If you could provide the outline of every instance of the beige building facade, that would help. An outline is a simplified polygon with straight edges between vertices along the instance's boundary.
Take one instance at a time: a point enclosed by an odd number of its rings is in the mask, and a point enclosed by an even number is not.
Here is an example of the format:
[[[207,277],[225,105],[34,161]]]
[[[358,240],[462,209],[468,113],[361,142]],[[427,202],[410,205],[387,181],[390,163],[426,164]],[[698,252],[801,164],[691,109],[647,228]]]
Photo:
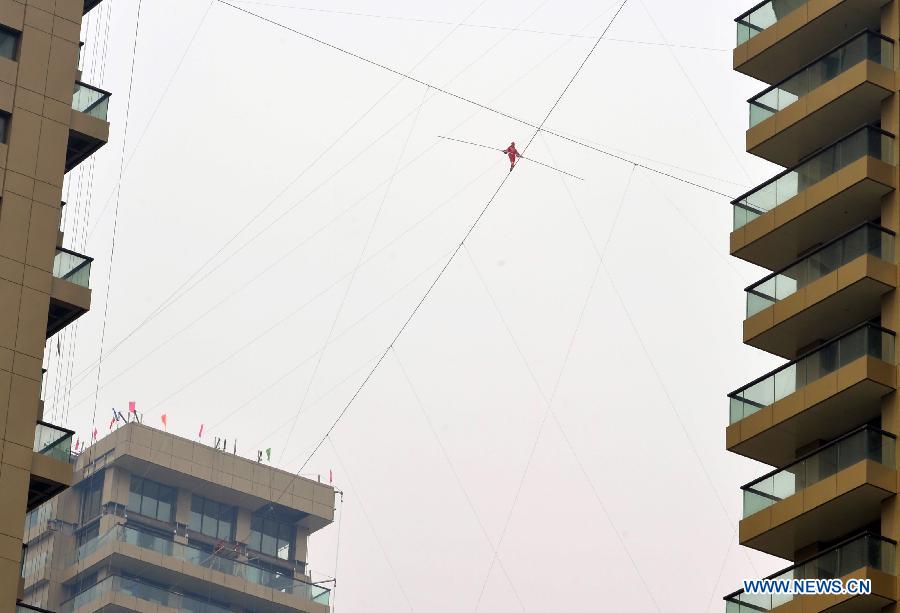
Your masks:
[[[896,333],[900,327],[896,233],[900,227],[898,159],[900,36],[900,0],[766,0],[738,17],[734,69],[764,82],[748,103],[747,151],[786,169],[733,201],[732,255],[772,271],[747,288],[743,342],[784,359],[785,364],[730,393],[726,449],[769,465],[772,469],[742,487],[743,513],[739,528],[740,544],[785,559],[785,568],[769,578],[870,580],[871,593],[809,594],[762,594],[737,591],[724,598],[729,613],[851,611],[856,612],[899,611],[900,585],[896,556],[900,527],[897,444],[900,422]]]
[[[23,607],[59,613],[106,611],[225,613],[287,613],[291,612],[328,613],[332,581],[314,583],[307,568],[309,535],[333,522],[335,490],[330,486],[133,422],[121,427],[77,457],[73,486],[28,514],[26,522]]]
[[[64,248],[65,238],[60,230],[63,177],[108,140],[109,127],[106,118],[109,94],[82,81],[78,66],[82,18],[99,0],[0,0],[0,441],[0,493],[0,611],[15,611],[17,599],[22,596],[21,566],[25,514],[71,484],[73,472],[70,459],[71,431],[43,421],[41,394],[42,366],[46,341],[88,310],[90,303],[90,258]]]

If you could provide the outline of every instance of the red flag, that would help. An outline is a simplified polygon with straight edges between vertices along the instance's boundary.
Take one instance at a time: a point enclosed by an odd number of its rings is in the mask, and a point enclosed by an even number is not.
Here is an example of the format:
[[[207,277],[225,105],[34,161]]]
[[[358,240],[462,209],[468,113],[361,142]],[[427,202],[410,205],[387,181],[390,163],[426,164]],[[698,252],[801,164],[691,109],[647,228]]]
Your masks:
[[[198,436],[198,438],[202,438],[204,426],[204,424],[201,424]]]
[[[96,426],[93,430],[93,436],[92,434],[93,440],[96,440],[98,432]]]
[[[161,417],[162,422],[165,428],[166,426],[167,428],[167,416],[166,414],[162,414]]]
[[[76,439],[75,446],[75,451],[78,451],[80,446],[80,439]]]
[[[129,401],[128,405],[129,407],[129,412],[131,413],[135,413],[136,415],[136,402],[134,401]]]
[[[333,473],[331,469],[329,469],[329,483],[332,483],[333,481]]]
[[[109,425],[109,429],[111,430],[116,422],[116,418],[114,417],[113,417]]]

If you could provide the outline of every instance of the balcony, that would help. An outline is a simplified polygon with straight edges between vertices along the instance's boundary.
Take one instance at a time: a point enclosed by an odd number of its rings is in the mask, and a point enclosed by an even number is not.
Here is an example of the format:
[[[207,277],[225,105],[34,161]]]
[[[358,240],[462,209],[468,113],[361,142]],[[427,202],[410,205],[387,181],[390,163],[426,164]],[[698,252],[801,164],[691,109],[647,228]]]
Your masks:
[[[765,0],[735,19],[737,27],[737,45],[733,53],[734,69],[764,82],[775,83],[791,72],[820,56],[850,34],[868,28],[876,31],[880,25],[880,9],[888,0],[818,0],[810,2],[806,0]]]
[[[54,259],[50,306],[47,327],[47,339],[77,319],[89,310],[90,306],[91,293],[89,288],[90,270],[93,259],[61,247],[57,247],[56,255]]]
[[[89,587],[72,598],[62,603],[59,608],[59,613],[73,613],[83,608],[92,611],[104,611],[109,610],[132,611],[146,610],[148,608],[164,607],[179,611],[193,611],[207,613],[232,613],[233,609],[229,608],[227,604],[217,604],[206,598],[201,598],[175,592],[132,578],[120,576],[111,576]]]
[[[109,135],[109,125],[107,121],[107,116],[110,93],[77,80],[73,93],[71,123],[66,158],[65,169],[67,173],[74,168],[107,142]]]
[[[832,441],[804,455],[785,467],[775,470],[743,487],[743,520],[740,524],[740,543],[778,557],[793,559],[795,552],[817,542],[833,540],[845,533],[848,524],[863,526],[879,521],[882,501],[897,493],[897,476],[895,458],[896,436],[870,426],[863,426]]]
[[[73,581],[77,574],[87,572],[92,568],[108,564],[110,557],[115,557],[117,567],[129,573],[163,584],[174,582],[188,590],[209,595],[219,600],[262,612],[281,610],[283,606],[295,607],[308,613],[326,612],[330,597],[330,589],[288,575],[267,570],[224,556],[178,542],[129,526],[120,525],[101,536],[80,546],[68,561],[65,582]],[[265,608],[265,602],[277,603],[271,609]],[[174,559],[185,564],[172,564]]]
[[[32,467],[26,511],[30,512],[72,484],[73,478],[73,468],[71,464],[71,448],[73,431],[44,422],[38,422],[36,426],[32,460]]]
[[[784,465],[794,459],[796,450],[819,440],[829,440],[854,427],[880,416],[882,396],[896,389],[896,372],[894,357],[895,335],[892,331],[867,323],[853,329],[729,394],[730,410],[730,424],[726,430],[726,445],[729,450],[774,466]]]
[[[831,338],[860,320],[867,320],[879,315],[882,297],[897,286],[897,268],[894,263],[895,249],[895,233],[872,223],[866,223],[823,245],[786,267],[769,275],[746,289],[746,318],[743,324],[744,343],[788,359],[795,358],[801,348],[810,346],[816,339]]]
[[[871,31],[863,31],[783,81],[767,89],[749,100],[750,127],[746,136],[748,152],[785,167],[795,164],[810,152],[821,148],[856,127],[879,120],[881,102],[894,92],[893,40]]]
[[[781,268],[801,254],[833,237],[837,228],[848,228],[881,216],[881,196],[894,189],[894,136],[876,127],[866,126],[855,131],[733,201],[734,229],[730,237],[732,255],[772,270]]]
[[[872,594],[862,595],[838,595],[796,596],[801,602],[791,606],[784,606],[796,598],[792,595],[786,594],[770,595],[748,594],[741,590],[725,597],[726,613],[754,613],[778,610],[809,613],[828,611],[832,613],[843,613],[869,611],[875,612],[896,601],[896,573],[895,569],[896,543],[889,539],[869,533],[864,533],[822,551],[806,561],[792,566],[767,578],[776,580],[813,579],[871,579]]]

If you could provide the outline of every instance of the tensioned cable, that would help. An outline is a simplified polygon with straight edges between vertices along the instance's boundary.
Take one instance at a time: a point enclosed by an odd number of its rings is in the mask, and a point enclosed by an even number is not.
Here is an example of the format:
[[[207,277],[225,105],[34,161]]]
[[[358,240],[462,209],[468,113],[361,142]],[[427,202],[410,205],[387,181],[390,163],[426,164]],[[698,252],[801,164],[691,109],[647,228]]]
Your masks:
[[[446,263],[398,331],[373,368],[363,381],[322,438],[301,466],[298,472],[303,470],[346,413],[354,401],[374,374],[385,357],[406,329],[447,269],[464,246],[467,240],[487,211],[512,173],[511,171],[505,177],[474,221]],[[585,65],[628,1],[623,1],[597,40],[550,109],[523,150],[524,154],[562,99]],[[221,2],[225,0],[216,0]]]
[[[461,241],[455,248],[448,259],[386,349],[380,355],[372,368],[354,393],[350,400],[344,407],[323,438],[319,440],[299,470],[291,478],[275,500],[276,504],[289,488],[321,446],[328,439],[330,434],[349,409],[353,402],[374,374],[388,353],[412,320],[459,252],[464,246],[466,241],[492,204],[512,173],[506,175],[471,225]],[[543,125],[550,117],[598,45],[603,36],[613,24],[628,0],[623,0],[604,30],[582,62],[548,112],[541,124],[536,130],[523,150],[525,153],[539,133]]]
[[[434,90],[438,92],[529,127],[534,128],[561,139],[629,163],[645,169],[724,197],[732,201],[734,197],[714,189],[653,168],[623,157],[586,144],[576,139],[569,137],[535,124],[446,89],[440,87],[371,59],[365,57],[287,25],[236,5],[226,0],[214,0],[217,2],[277,27],[284,29],[314,42],[424,86],[429,86]]]
[[[120,207],[121,178],[124,170],[125,152],[134,80],[134,70],[136,62],[136,54],[139,37],[142,6],[142,0],[138,0],[137,12],[130,70],[129,82],[123,126],[122,147],[119,175],[119,183],[114,210],[109,269],[107,277],[107,289],[105,297],[100,342],[100,363],[98,364],[92,420],[92,444],[94,441],[93,432],[97,427],[96,416],[100,382],[102,373],[102,362],[103,348],[108,320],[108,312],[112,287],[113,271],[117,241],[118,214]]]
[[[499,551],[503,543],[533,461],[542,434],[549,418],[553,417],[557,425],[561,427],[553,409],[554,402],[573,349],[596,284],[608,246],[611,241],[617,227],[619,218],[631,185],[635,169],[633,166],[603,247],[598,254],[598,262],[592,275],[590,283],[557,378],[549,397],[544,392],[531,366],[479,268],[469,249],[466,252],[478,278],[527,372],[545,405],[545,410],[533,442],[509,510],[505,519],[494,555],[484,579],[475,609],[476,613],[485,593],[495,562],[499,560]],[[593,491],[595,497],[605,517],[616,535],[638,578],[656,610],[662,611],[635,559],[593,484],[573,446],[569,443],[569,449]]]
[[[200,30],[204,24],[213,4],[214,0],[210,0],[207,8],[193,32],[174,70],[169,77],[161,95],[157,100],[156,104],[136,143],[126,160],[124,170],[127,170],[134,156],[140,147],[149,128],[156,116],[158,111],[167,95],[176,76],[179,72]],[[85,240],[89,241],[112,199],[121,182],[117,182],[111,190],[100,212],[93,221],[89,220],[89,232]]]
[[[242,4],[252,5],[316,13],[408,22],[441,25],[452,25],[452,22],[434,19],[403,16],[385,15],[348,11],[280,4],[250,0],[234,0]],[[516,27],[487,24],[464,24],[463,27],[478,29],[503,30],[520,33],[595,40],[596,36],[585,34],[547,31]],[[662,46],[661,43],[647,41],[607,38],[603,42],[618,42],[642,45]],[[731,49],[690,45],[670,45],[677,48],[724,52],[730,52]]]
[[[480,516],[470,495],[453,463],[447,450],[426,410],[420,395],[414,385],[408,372],[399,355],[397,348],[393,347],[391,352],[410,391],[413,396],[415,403],[421,412],[429,430],[437,443],[439,449],[459,488],[484,537],[496,559],[519,604],[522,605],[522,600],[502,560],[499,556],[498,546],[495,546],[489,535],[486,527]],[[329,440],[333,447],[334,442]]]
[[[263,233],[278,222],[282,218],[292,211],[289,209],[281,214],[264,228],[258,232],[250,239],[242,244],[239,248],[230,254],[213,268],[209,270],[192,285],[186,289],[180,295],[176,295],[179,289],[185,285],[183,284],[171,294],[168,299],[159,305],[156,310],[157,314],[168,308],[177,300],[193,289],[217,270],[223,266],[232,258],[246,247]],[[568,42],[566,42],[548,55],[541,61],[515,80],[505,89],[494,98],[497,99],[516,85],[530,73],[568,44]],[[298,248],[307,241],[315,237],[320,231],[324,231],[329,225],[351,210],[356,205],[352,205],[346,209],[340,214],[336,216],[330,221],[311,234],[293,249],[282,257],[285,257]],[[315,188],[307,193],[301,201],[292,206],[292,208],[297,206],[345,169],[360,155],[358,155],[345,164],[327,179],[321,183]],[[155,316],[152,312],[143,322],[133,329],[112,348],[105,356],[108,356],[123,343],[127,341],[134,334]],[[410,112],[399,120],[390,128],[363,149],[363,151],[366,151],[383,137],[389,133],[395,128],[401,125],[416,109],[412,109]],[[458,76],[462,74],[483,57],[492,49],[498,45],[500,41],[476,58],[454,76],[450,81],[451,83]],[[77,376],[79,380],[76,382],[76,386],[87,375],[96,363],[96,362],[83,369]],[[405,164],[403,168],[405,169],[411,166],[412,162],[417,160],[437,145],[432,145],[409,163]],[[475,116],[475,112],[466,119],[458,124],[456,127],[460,127]],[[195,274],[204,268],[215,256],[211,256],[200,268],[195,271]],[[349,128],[338,138],[338,142],[351,129]],[[368,112],[368,111],[356,121],[354,125],[361,121]],[[337,140],[329,146],[329,149],[337,144]],[[596,19],[586,24],[585,27],[590,26]],[[379,100],[369,109],[373,108],[382,100]],[[270,266],[263,271],[269,270],[273,266]],[[235,294],[231,293],[226,300]],[[245,225],[245,227],[251,223],[248,221]],[[385,183],[381,182],[376,188]],[[604,14],[606,11],[604,10],[600,15]],[[316,161],[322,157],[320,155]],[[243,229],[237,233],[239,235]],[[258,278],[259,274],[253,278]],[[167,302],[170,298],[172,302]],[[236,234],[231,240],[237,236]],[[214,305],[215,309],[218,305]],[[401,79],[398,83],[403,81]],[[387,94],[381,98],[383,99]],[[361,200],[356,203],[361,202]]]
[[[402,145],[391,176],[386,186],[380,202],[362,246],[355,265],[331,324],[322,350],[319,352],[293,421],[285,440],[290,440],[315,380],[338,322],[343,311],[368,248],[390,193],[418,121],[422,110],[425,105],[430,88],[426,87],[417,111],[411,122],[409,131]],[[288,445],[284,445],[279,458],[280,464]]]
[[[553,166],[525,156],[519,156],[520,158],[534,163],[565,175],[578,180],[584,180],[583,178],[567,172]],[[505,150],[500,150],[495,147],[460,139],[440,135],[437,137],[442,139],[470,145],[494,151],[500,151],[505,152]]]
[[[669,392],[652,356],[644,342],[643,338],[611,274],[604,261],[601,259],[601,264],[612,289],[620,305],[644,355],[682,431],[689,446],[700,466],[710,489],[720,506],[730,527],[738,523],[732,520],[728,513],[727,507],[719,494],[702,458]],[[595,240],[567,184],[563,181],[563,186],[595,253],[600,253]],[[745,556],[757,575],[755,565],[745,550]],[[554,416],[563,436],[568,438],[558,419]]]
[[[600,148],[583,143],[571,137],[558,135],[545,129],[543,132],[549,134],[555,135],[563,139],[571,142],[575,142],[587,148],[631,164],[635,164],[639,167],[646,169],[650,171],[697,187],[709,191],[731,198],[731,197],[726,194],[717,191],[702,185],[663,171],[658,170],[647,165],[634,162],[623,156],[617,155],[601,149]],[[195,271],[192,276],[185,280],[185,282],[170,295],[157,309],[161,311],[169,307],[168,300],[177,300],[177,298],[173,298],[177,293],[181,289],[188,283],[189,283],[191,278],[198,273],[217,255],[223,250],[227,243],[222,248]],[[117,349],[122,343],[126,341],[146,323],[158,314],[155,310],[143,321],[115,345],[107,355]],[[98,363],[96,361],[89,365],[76,376],[77,379],[76,384]],[[245,228],[242,228],[238,233],[229,240],[229,243],[235,239]],[[193,288],[196,284],[189,289],[185,291],[188,291]],[[203,278],[206,278],[209,274],[203,276]],[[431,89],[435,89],[433,85]],[[444,88],[436,88],[440,90]],[[235,254],[231,254],[230,258]]]

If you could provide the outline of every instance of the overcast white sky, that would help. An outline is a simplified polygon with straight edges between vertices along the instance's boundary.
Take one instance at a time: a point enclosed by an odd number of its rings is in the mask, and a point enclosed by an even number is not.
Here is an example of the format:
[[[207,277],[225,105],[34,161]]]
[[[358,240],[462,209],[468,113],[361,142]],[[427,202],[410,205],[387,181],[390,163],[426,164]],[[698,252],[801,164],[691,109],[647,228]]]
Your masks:
[[[732,207],[723,198],[551,136],[538,136],[526,154],[585,178],[580,182],[523,161],[403,335],[304,473],[333,475],[345,494],[337,555],[338,523],[312,537],[309,562],[318,576],[337,575],[337,611],[723,611],[722,597],[747,579],[788,565],[736,546],[741,485],[768,469],[725,452],[726,393],[775,366],[776,360],[739,343],[745,286],[765,273],[726,256]],[[502,148],[514,139],[523,148],[534,132],[523,125],[442,95],[209,0],[156,0],[142,3],[130,115],[124,130],[138,0],[113,0],[92,11],[85,22],[84,80],[112,91],[110,143],[68,178],[65,245],[92,256],[93,309],[50,350],[46,417],[88,436],[94,424],[104,433],[112,408],[134,400],[153,426],[167,413],[170,432],[237,438],[241,455],[272,447],[274,464],[295,472],[344,406],[508,171],[503,154],[441,140],[442,134]],[[750,2],[630,0],[548,122],[548,128],[736,196],[776,172],[743,152],[747,98],[764,86],[730,71],[735,18]],[[241,6],[536,124],[541,122],[619,3],[605,0],[471,0],[437,3],[406,0],[270,0]],[[204,279],[131,336],[132,331],[240,230],[237,237],[194,278]],[[99,387],[96,368],[108,291],[105,350]],[[123,140],[126,165],[117,199]],[[110,254],[117,210],[116,256]]]

